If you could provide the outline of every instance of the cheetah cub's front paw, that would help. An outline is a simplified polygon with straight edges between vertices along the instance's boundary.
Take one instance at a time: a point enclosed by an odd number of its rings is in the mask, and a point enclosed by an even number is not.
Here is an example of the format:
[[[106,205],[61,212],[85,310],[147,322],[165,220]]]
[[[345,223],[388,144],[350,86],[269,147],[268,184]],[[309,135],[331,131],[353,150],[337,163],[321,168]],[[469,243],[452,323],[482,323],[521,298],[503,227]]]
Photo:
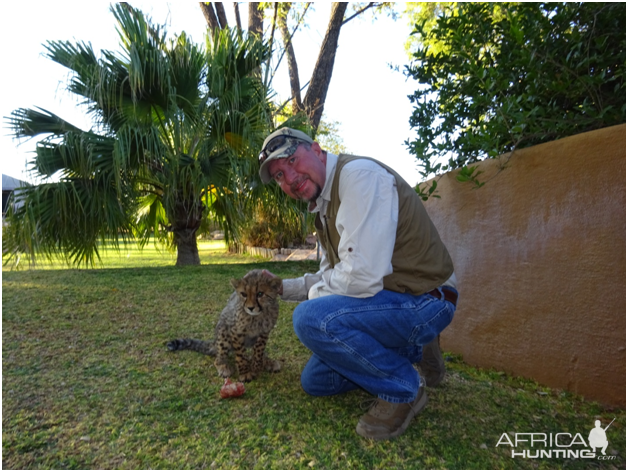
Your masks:
[[[215,362],[215,366],[218,372],[218,375],[224,378],[230,377],[231,376],[233,372],[231,368],[226,364],[225,363],[221,363]]]
[[[279,372],[281,369],[282,365],[280,361],[271,359],[267,357],[264,361],[264,366],[265,370],[266,370],[273,373]]]
[[[255,376],[253,372],[245,372],[239,375],[239,381],[244,382],[249,382],[253,380],[254,380]]]

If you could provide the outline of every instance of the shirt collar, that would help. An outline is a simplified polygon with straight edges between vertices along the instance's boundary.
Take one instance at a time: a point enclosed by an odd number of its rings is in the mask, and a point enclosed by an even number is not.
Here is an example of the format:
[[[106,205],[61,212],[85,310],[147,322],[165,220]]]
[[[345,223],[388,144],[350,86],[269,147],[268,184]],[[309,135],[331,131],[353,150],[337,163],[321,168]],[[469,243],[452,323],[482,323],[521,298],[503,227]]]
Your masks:
[[[316,204],[314,208],[309,211],[313,213],[321,211],[322,208],[324,208],[324,202],[329,202],[331,197],[331,189],[333,184],[333,180],[335,173],[338,157],[338,156],[327,151],[326,164],[326,177],[325,184],[319,196],[315,202]]]

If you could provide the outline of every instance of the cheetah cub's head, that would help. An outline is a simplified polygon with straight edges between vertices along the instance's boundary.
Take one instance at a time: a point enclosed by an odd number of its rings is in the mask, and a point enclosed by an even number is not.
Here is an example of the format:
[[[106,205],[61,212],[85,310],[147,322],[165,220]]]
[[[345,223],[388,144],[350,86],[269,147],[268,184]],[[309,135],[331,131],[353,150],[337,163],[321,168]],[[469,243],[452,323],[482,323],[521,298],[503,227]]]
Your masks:
[[[253,270],[248,273],[241,279],[232,279],[231,283],[242,302],[246,313],[252,316],[255,316],[263,313],[265,308],[273,304],[277,304],[276,297],[283,281],[279,277],[270,278],[262,274],[262,270]]]

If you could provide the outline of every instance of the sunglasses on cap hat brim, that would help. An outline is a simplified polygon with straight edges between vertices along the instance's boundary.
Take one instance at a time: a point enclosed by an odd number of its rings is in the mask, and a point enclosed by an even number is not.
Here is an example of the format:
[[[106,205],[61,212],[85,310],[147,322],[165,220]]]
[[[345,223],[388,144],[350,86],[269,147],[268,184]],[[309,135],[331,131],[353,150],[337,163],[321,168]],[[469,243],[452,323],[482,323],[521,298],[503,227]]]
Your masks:
[[[309,142],[294,136],[285,135],[281,135],[271,139],[264,149],[261,152],[258,157],[260,165],[264,163],[268,158],[271,154],[280,148],[285,144],[288,139],[295,140],[305,143]]]

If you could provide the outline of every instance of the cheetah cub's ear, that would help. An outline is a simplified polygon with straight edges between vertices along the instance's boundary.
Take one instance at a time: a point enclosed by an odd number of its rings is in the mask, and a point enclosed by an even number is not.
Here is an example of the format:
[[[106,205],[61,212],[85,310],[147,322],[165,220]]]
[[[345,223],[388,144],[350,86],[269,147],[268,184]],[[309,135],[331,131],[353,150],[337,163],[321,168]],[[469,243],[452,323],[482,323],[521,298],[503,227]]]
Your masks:
[[[269,285],[271,289],[272,290],[277,293],[280,289],[282,284],[282,279],[278,277],[274,277],[276,278],[269,279]]]
[[[241,284],[242,280],[232,278],[230,281],[230,282],[234,289],[237,289],[240,284]]]

